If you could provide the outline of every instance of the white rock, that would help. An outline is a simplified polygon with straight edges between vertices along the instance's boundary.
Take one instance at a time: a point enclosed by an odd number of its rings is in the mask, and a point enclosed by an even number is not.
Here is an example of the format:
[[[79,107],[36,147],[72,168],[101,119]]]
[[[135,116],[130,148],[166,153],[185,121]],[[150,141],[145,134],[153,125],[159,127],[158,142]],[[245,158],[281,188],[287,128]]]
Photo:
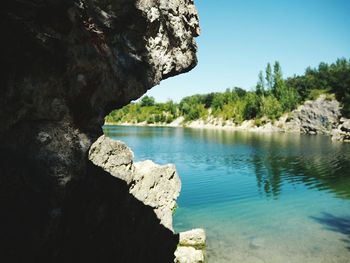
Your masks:
[[[182,232],[179,235],[179,245],[182,246],[190,246],[194,247],[201,248],[205,247],[206,239],[205,231],[202,229],[193,229],[193,230]]]
[[[202,250],[196,250],[195,248],[191,247],[185,247],[179,246],[175,252],[175,263],[203,263],[204,261],[204,254]]]

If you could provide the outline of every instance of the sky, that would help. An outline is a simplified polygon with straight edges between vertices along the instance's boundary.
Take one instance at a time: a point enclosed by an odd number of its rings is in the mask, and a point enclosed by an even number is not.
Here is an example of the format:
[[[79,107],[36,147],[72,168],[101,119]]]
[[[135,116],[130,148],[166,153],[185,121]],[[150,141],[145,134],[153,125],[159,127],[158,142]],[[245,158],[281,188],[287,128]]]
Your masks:
[[[308,66],[317,67],[320,62],[331,63],[342,57],[350,59],[350,0],[210,0],[195,0],[199,15],[201,31],[201,36],[196,39],[198,47],[198,65],[190,72],[164,80],[158,85],[148,91],[147,95],[152,96],[159,102],[164,102],[169,99],[179,102],[184,96],[220,91],[237,86],[249,90],[254,89],[259,71],[264,70],[268,62],[280,61],[284,77],[302,74]]]

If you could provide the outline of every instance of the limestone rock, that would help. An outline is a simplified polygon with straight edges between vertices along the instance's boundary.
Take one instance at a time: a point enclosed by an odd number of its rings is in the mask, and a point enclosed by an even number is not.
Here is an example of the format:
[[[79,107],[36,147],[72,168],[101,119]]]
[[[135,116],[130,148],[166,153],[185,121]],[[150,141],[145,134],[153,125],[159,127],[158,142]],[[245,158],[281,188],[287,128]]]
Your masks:
[[[182,246],[191,246],[197,248],[201,248],[205,247],[206,241],[205,231],[202,229],[195,229],[187,231],[179,233],[179,245]]]
[[[178,247],[175,253],[175,263],[203,263],[204,261],[204,254],[202,250],[196,250],[196,249],[192,247],[181,246],[179,247]]]
[[[0,68],[1,89],[0,94],[0,159],[1,191],[0,243],[5,245],[0,247],[0,262],[41,262],[96,261],[109,262],[108,257],[124,262],[171,262],[175,248],[172,239],[176,236],[159,224],[151,208],[143,205],[126,190],[127,186],[118,177],[130,182],[131,155],[124,145],[118,144],[125,156],[120,159],[108,154],[109,145],[101,149],[100,158],[93,148],[91,154],[93,161],[102,165],[117,177],[111,176],[88,159],[88,152],[92,143],[101,135],[105,115],[113,109],[121,107],[138,98],[163,79],[189,71],[197,64],[195,37],[199,34],[198,17],[192,0],[63,0],[4,0],[0,10],[2,34]],[[119,167],[113,167],[112,163],[119,163]]]
[[[113,140],[103,135],[92,145],[89,151],[89,158],[95,165],[100,167],[107,172],[116,177],[123,180],[129,185],[131,194],[146,205],[151,206],[163,225],[167,228],[173,231],[172,222],[172,214],[176,204],[176,200],[179,195],[181,188],[181,182],[174,165],[158,165],[149,160],[137,163],[133,163],[133,153],[124,142]]]
[[[306,101],[303,105],[299,106],[296,110],[292,111],[292,114],[290,122],[287,122],[285,126],[287,131],[297,131],[309,134],[330,134],[332,130],[336,127],[339,121],[341,114],[340,109],[340,105],[338,101],[334,99],[329,100],[325,95],[321,95],[319,98],[314,101]]]
[[[130,184],[133,178],[133,152],[128,148],[126,144],[120,141],[113,140],[103,135],[97,141],[93,143],[89,151],[88,158],[96,165],[102,168],[109,173],[114,176],[125,181]]]
[[[175,263],[199,263],[204,262],[204,252],[206,244],[206,237],[204,229],[193,229],[185,232],[180,232],[179,237],[179,244],[177,249],[175,253]]]
[[[340,123],[338,127],[332,131],[332,140],[338,141],[349,142],[350,142],[350,119],[341,118]]]
[[[145,161],[143,162],[135,163],[135,170],[132,184],[130,191],[135,197],[144,203],[154,208],[155,212],[163,225],[172,231],[172,216],[173,210],[176,206],[176,200],[179,195],[181,188],[181,182],[176,170],[175,166],[170,164],[161,166],[156,164],[151,161]]]

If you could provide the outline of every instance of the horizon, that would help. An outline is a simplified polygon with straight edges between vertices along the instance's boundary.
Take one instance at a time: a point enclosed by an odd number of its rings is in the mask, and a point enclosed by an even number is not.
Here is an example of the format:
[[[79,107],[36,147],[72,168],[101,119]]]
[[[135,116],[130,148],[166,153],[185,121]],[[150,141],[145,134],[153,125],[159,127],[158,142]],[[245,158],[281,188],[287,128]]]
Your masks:
[[[208,1],[195,1],[199,14],[201,30],[201,36],[196,39],[198,48],[198,65],[189,72],[164,80],[158,85],[149,90],[145,95],[154,97],[157,102],[165,102],[170,99],[178,103],[183,97],[214,92],[222,92],[229,88],[238,87],[248,90],[254,89],[258,78],[259,71],[264,70],[268,62],[280,61],[284,78],[303,74],[307,67],[316,68],[321,62],[332,63],[339,58],[350,58],[350,36],[346,27],[350,22],[350,14],[346,11],[350,9],[350,2],[343,0],[325,0],[321,2],[311,1],[305,2],[298,0],[291,3],[273,1],[261,2],[257,0],[252,0],[243,2],[224,0],[219,5]]]

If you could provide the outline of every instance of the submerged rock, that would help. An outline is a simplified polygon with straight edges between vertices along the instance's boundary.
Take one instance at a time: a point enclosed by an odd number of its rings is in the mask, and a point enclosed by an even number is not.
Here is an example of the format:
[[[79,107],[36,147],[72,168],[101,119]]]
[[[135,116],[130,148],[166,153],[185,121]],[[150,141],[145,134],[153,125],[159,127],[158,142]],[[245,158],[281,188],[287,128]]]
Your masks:
[[[265,245],[265,240],[264,238],[254,237],[256,238],[252,238],[251,242],[250,240],[250,245],[251,247],[256,249],[259,248],[263,248]]]

